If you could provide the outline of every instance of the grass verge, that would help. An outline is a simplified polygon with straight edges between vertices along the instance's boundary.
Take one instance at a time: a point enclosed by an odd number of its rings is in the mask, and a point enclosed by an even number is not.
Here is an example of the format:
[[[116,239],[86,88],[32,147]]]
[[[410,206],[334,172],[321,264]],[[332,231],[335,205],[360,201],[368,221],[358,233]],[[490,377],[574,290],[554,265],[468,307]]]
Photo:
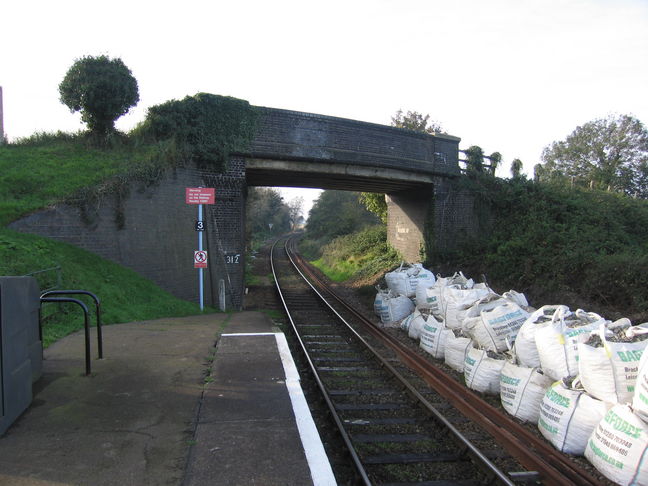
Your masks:
[[[321,249],[321,257],[310,262],[319,269],[331,280],[338,282],[374,275],[382,271],[387,271],[402,260],[397,251],[390,247],[387,242],[386,229],[384,225],[376,225],[355,233],[336,238]],[[307,248],[310,244],[308,240],[303,243]]]

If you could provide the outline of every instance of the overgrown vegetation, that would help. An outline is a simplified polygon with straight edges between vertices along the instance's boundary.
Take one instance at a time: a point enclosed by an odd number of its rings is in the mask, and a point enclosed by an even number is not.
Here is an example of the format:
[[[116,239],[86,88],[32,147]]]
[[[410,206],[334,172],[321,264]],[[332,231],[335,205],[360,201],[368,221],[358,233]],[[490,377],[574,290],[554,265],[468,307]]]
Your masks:
[[[289,204],[285,203],[281,195],[277,190],[270,188],[261,188],[249,187],[246,205],[246,238],[249,248],[256,250],[268,239],[291,231],[291,217]]]
[[[364,228],[379,223],[378,218],[367,210],[359,200],[359,194],[353,192],[328,190],[322,192],[311,209],[306,226],[306,238],[302,241],[300,248],[303,255],[310,260],[316,260],[322,256],[324,246],[336,238],[360,231]]]
[[[624,193],[648,199],[648,131],[641,121],[629,115],[610,116],[606,118],[590,121],[578,127],[562,141],[554,142],[543,150],[542,156],[543,164],[536,165],[535,176],[539,181],[565,185],[574,185]]]
[[[173,101],[150,108],[147,119],[130,134],[114,133],[98,146],[92,134],[85,132],[73,134],[59,132],[54,134],[40,133],[10,144],[0,145],[0,172],[4,176],[0,181],[0,225],[4,225],[33,211],[64,200],[80,206],[85,212],[104,197],[123,197],[133,184],[146,186],[156,184],[169,168],[197,164],[217,172],[225,170],[225,161],[231,152],[244,150],[253,136],[256,118],[253,108],[246,101],[202,93],[179,101]],[[122,216],[115,214],[117,221]]]
[[[246,149],[254,134],[256,127],[257,113],[248,101],[205,93],[199,93],[194,96],[188,96],[181,100],[174,100],[149,108],[146,120],[133,131],[134,136],[150,143],[171,141],[183,163],[211,169],[219,172],[224,170],[230,153]]]
[[[323,247],[321,257],[312,262],[332,280],[337,281],[344,281],[352,278],[356,279],[371,276],[390,268],[400,262],[400,257],[396,251],[387,244],[387,234],[385,225],[367,227],[361,231],[336,238]]]
[[[300,251],[331,279],[335,281],[344,281],[352,278],[357,279],[370,276],[385,270],[400,261],[400,257],[387,243],[386,228],[375,215],[369,212],[360,200],[358,193],[339,191],[323,191],[311,209],[306,227],[305,237],[300,243]]]
[[[464,179],[463,189],[467,183],[476,196],[475,206],[480,208],[485,227],[480,237],[466,240],[452,252],[434,255],[427,264],[433,268],[464,270],[472,275],[484,274],[504,290],[511,288],[528,293],[536,305],[562,303],[573,306],[589,306],[588,310],[620,313],[635,319],[648,320],[648,202],[608,192],[565,188],[552,185],[532,183],[523,179],[504,180],[487,177]]]

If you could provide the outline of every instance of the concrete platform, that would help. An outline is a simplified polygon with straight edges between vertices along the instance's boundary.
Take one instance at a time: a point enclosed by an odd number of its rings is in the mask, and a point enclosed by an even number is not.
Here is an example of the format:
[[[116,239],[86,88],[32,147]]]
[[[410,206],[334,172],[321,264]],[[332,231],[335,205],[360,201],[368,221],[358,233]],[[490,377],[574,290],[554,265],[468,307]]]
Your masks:
[[[34,386],[34,402],[0,440],[0,485],[22,486],[73,485],[178,485],[187,486],[232,485],[281,485],[336,484],[304,401],[282,334],[275,334],[270,319],[261,313],[243,312],[231,315],[217,314],[108,326],[104,328],[104,360],[93,360],[93,376],[84,376],[83,335],[79,333],[63,339],[45,351],[43,378]]]

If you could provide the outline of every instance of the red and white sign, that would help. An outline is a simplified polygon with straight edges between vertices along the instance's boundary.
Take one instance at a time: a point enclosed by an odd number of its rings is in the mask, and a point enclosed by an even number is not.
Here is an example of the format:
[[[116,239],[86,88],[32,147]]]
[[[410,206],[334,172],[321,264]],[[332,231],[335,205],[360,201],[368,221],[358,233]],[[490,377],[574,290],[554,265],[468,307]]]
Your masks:
[[[204,251],[200,250],[198,251],[194,251],[194,268],[207,268],[207,264],[208,260],[207,251]]]
[[[215,188],[186,188],[186,204],[215,204]]]

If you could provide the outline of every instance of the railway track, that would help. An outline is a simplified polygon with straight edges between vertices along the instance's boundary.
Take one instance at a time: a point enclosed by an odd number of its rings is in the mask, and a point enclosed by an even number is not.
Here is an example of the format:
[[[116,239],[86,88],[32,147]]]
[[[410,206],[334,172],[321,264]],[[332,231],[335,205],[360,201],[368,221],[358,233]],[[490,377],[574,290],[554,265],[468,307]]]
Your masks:
[[[603,484],[499,410],[493,407],[452,378],[447,376],[426,359],[412,352],[356,311],[324,284],[294,250],[294,240],[288,239],[283,245],[275,244],[271,252],[272,272],[282,301],[300,347],[352,461],[360,484],[393,486],[411,484],[430,485],[536,484],[559,485],[571,484],[582,485]]]

